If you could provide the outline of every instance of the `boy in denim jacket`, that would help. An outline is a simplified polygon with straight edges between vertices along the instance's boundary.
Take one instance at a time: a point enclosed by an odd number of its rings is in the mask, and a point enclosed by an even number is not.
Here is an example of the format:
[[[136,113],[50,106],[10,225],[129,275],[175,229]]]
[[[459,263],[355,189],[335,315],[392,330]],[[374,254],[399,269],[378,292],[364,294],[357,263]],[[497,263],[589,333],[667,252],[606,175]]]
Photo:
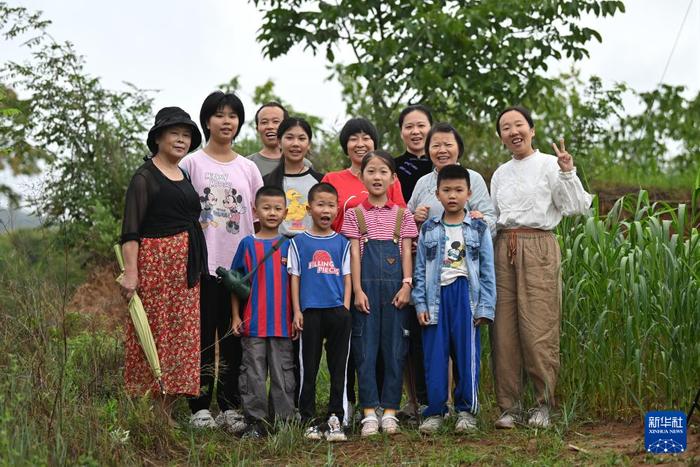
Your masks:
[[[484,221],[472,218],[465,208],[471,193],[469,173],[459,165],[451,165],[443,168],[438,174],[436,195],[445,209],[443,216],[430,218],[422,225],[418,244],[412,296],[420,323],[423,327],[424,364],[429,405],[423,412],[424,420],[419,429],[423,433],[434,433],[439,429],[447,411],[448,388],[448,359],[452,356],[456,370],[455,381],[454,404],[458,414],[455,430],[460,433],[476,430],[476,414],[478,410],[478,389],[480,358],[479,326],[493,321],[496,298],[495,275],[491,234]]]

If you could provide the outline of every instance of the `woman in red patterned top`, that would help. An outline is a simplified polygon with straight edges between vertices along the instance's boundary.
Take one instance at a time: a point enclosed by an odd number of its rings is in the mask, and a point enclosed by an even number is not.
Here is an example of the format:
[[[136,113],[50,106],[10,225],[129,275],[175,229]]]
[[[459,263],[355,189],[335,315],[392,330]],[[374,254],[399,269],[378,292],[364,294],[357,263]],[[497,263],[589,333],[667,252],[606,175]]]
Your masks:
[[[340,131],[339,139],[342,149],[350,158],[351,166],[347,169],[329,173],[324,176],[322,180],[334,186],[338,192],[338,197],[339,212],[331,227],[339,233],[343,224],[345,211],[361,204],[368,196],[368,192],[360,178],[360,169],[363,157],[368,153],[376,148],[378,144],[378,132],[371,122],[363,118],[351,118]],[[391,184],[387,193],[390,201],[402,207],[407,206],[403,197],[400,183],[397,179]]]

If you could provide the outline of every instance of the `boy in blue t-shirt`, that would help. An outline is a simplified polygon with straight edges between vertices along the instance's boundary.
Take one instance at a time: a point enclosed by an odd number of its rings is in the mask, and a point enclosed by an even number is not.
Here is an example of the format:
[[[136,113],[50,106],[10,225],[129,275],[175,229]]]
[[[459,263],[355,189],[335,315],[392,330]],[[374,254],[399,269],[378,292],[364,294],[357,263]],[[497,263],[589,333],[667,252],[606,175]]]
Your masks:
[[[470,181],[468,171],[459,165],[447,165],[438,174],[436,195],[444,208],[444,215],[427,219],[421,228],[417,249],[416,265],[413,277],[414,287],[412,294],[419,323],[424,327],[422,332],[428,405],[422,414],[424,419],[419,428],[420,433],[435,433],[440,427],[447,411],[448,387],[448,361],[451,354],[457,372],[454,405],[458,413],[454,431],[467,432],[477,429],[475,415],[478,410],[478,396],[480,353],[479,326],[493,322],[496,295],[493,250],[490,232],[485,222],[471,217],[465,208],[470,196]]]
[[[266,385],[268,370],[270,375],[270,400],[274,409],[274,416],[283,420],[292,419],[294,412],[294,362],[292,346],[292,321],[289,280],[286,268],[289,244],[278,230],[287,213],[285,193],[278,187],[261,187],[255,196],[255,213],[260,223],[260,230],[257,234],[247,236],[239,244],[231,269],[246,274],[258,265],[270,250],[276,249],[259,267],[252,277],[250,295],[244,304],[242,312],[238,298],[232,293],[232,332],[241,336],[242,362],[239,382],[243,411],[248,425],[244,437],[258,438],[265,435],[265,420],[270,414]]]
[[[332,230],[331,225],[338,213],[338,195],[336,189],[328,183],[318,183],[309,190],[307,208],[314,224],[308,231],[294,237],[289,248],[289,272],[291,276],[292,305],[294,312],[293,324],[295,332],[300,335],[300,371],[301,383],[299,399],[299,410],[303,423],[311,423],[315,418],[316,381],[325,338],[327,363],[330,376],[330,394],[326,424],[309,427],[305,433],[306,439],[320,439],[324,434],[328,441],[343,441],[347,439],[342,426],[347,425],[348,402],[345,390],[348,358],[351,332],[350,296],[351,292],[349,242],[346,238]]]

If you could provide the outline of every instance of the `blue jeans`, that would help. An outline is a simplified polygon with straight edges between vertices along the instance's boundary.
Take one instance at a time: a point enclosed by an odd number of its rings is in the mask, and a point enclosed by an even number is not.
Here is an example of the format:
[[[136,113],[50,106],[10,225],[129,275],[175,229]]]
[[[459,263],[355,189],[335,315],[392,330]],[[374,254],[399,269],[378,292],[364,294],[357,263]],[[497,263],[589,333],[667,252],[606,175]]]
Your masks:
[[[390,241],[370,240],[364,246],[364,252],[361,263],[361,279],[362,289],[368,298],[370,309],[369,315],[352,309],[352,340],[351,349],[358,373],[359,403],[362,408],[374,408],[380,406],[387,409],[399,409],[402,391],[403,366],[408,347],[408,307],[402,310],[397,309],[391,302],[402,285],[403,273],[398,245]],[[376,376],[377,359],[380,353],[384,363],[384,378],[380,399]]]

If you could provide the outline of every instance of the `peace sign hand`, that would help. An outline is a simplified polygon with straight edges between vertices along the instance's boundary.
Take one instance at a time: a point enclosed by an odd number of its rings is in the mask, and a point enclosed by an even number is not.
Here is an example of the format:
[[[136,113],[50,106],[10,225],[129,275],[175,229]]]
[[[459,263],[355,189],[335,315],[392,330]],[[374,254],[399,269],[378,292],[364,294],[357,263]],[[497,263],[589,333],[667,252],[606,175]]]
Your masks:
[[[560,138],[559,142],[560,146],[559,148],[555,143],[552,143],[552,146],[558,159],[558,164],[562,172],[569,172],[574,169],[574,165],[573,158],[566,150],[565,145],[564,138]]]

